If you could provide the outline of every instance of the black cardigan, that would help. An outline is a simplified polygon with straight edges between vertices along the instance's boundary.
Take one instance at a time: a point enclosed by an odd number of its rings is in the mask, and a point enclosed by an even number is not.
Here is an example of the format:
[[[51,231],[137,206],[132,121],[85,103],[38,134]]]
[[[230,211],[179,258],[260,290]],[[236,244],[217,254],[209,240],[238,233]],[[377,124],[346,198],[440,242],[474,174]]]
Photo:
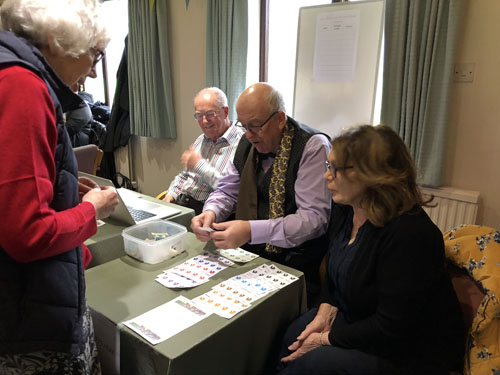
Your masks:
[[[385,358],[395,367],[405,373],[445,373],[449,370],[462,370],[464,354],[464,330],[458,301],[444,267],[444,246],[442,234],[422,209],[417,207],[392,220],[383,227],[376,227],[367,222],[356,253],[349,267],[343,306],[339,306],[339,311],[330,331],[329,340],[332,345],[356,349]],[[350,225],[345,225],[351,207],[333,204],[330,232],[331,236],[340,235]],[[336,307],[335,287],[332,278],[328,277],[329,302]],[[331,257],[335,256],[335,248],[329,248],[328,275],[331,271]]]

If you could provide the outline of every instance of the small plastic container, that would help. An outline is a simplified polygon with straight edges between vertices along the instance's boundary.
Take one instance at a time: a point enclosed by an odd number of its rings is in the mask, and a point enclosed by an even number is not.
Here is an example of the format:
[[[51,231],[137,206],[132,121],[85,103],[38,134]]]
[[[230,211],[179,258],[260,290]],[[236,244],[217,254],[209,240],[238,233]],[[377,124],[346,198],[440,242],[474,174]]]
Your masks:
[[[122,230],[122,235],[124,239],[124,245],[125,251],[128,255],[146,263],[155,264],[170,258],[184,251],[184,238],[187,230],[184,226],[165,220],[158,219],[144,223],[140,223]],[[166,233],[168,236],[164,237]]]

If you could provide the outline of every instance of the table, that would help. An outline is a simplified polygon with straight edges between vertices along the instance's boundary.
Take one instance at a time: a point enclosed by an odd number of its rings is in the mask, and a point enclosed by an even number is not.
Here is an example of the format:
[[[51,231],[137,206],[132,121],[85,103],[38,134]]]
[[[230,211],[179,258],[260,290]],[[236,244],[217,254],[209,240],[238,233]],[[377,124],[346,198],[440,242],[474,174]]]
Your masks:
[[[98,227],[96,234],[84,242],[89,249],[92,255],[92,259],[87,268],[88,269],[125,255],[122,234],[123,229],[129,226],[115,220],[109,218],[104,220],[105,224]],[[144,195],[142,197],[153,202],[172,206],[182,211],[180,213],[168,218],[168,220],[183,225],[190,231],[191,220],[194,216],[194,211],[193,209],[159,200],[155,198]]]
[[[123,375],[174,374],[261,374],[270,355],[278,349],[281,337],[289,323],[306,310],[305,280],[302,272],[277,264],[282,270],[298,276],[299,280],[254,302],[251,307],[228,320],[215,314],[161,343],[153,346],[140,336],[120,323],[133,318],[181,295],[191,299],[208,291],[216,284],[233,276],[270,262],[262,257],[245,264],[232,266],[217,274],[206,283],[191,289],[175,290],[169,289],[155,281],[155,277],[163,271],[213,247],[212,242],[202,243],[191,233],[186,233],[185,252],[171,259],[155,265],[146,264],[125,256],[100,265],[86,271],[87,289],[87,301],[93,312],[96,335],[100,354],[107,355],[107,361],[102,361],[104,373],[115,373],[120,370]],[[109,361],[112,366],[120,369],[109,369]]]

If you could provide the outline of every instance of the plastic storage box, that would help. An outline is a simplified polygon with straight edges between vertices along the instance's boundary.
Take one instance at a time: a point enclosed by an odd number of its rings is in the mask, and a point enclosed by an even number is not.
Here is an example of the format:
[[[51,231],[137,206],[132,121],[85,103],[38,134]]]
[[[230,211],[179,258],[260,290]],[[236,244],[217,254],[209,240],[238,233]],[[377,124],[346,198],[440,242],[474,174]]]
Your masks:
[[[123,230],[122,235],[124,239],[124,245],[125,251],[128,255],[146,263],[155,264],[170,258],[184,251],[184,238],[187,230],[184,226],[165,220],[159,219],[137,224]]]

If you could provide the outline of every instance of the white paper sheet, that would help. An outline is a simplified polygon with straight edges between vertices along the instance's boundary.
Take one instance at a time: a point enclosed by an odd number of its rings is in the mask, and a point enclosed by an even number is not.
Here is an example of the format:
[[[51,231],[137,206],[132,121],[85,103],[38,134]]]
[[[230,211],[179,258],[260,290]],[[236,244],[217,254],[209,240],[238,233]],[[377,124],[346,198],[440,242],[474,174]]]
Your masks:
[[[172,300],[130,320],[122,323],[143,337],[154,345],[159,343],[171,337],[189,327],[208,317],[211,313],[202,310],[192,301],[182,296],[180,296]]]
[[[323,13],[319,14],[317,18],[316,38],[315,43],[313,73],[313,80],[318,81],[341,82],[349,82],[354,81],[354,75],[356,68],[357,47],[358,41],[359,19],[360,17],[359,10],[347,10],[342,11]]]

